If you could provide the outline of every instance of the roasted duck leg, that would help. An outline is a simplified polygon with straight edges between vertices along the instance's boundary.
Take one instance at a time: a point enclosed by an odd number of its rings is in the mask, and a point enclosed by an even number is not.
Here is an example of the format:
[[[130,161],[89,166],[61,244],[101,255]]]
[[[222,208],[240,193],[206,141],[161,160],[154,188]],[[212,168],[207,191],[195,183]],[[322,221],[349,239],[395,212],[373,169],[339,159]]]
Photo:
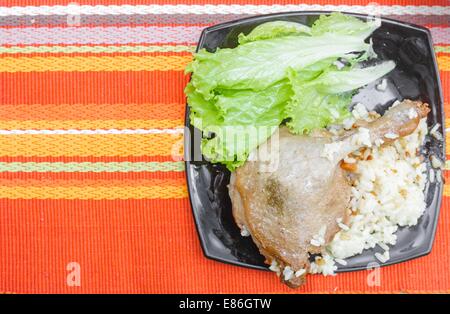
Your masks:
[[[233,206],[233,214],[238,226],[247,229],[269,264],[276,260],[282,273],[286,267],[298,274],[286,277],[281,274],[280,278],[293,288],[301,285],[305,279],[304,270],[309,270],[309,253],[320,253],[326,245],[339,230],[336,220],[346,222],[348,217],[348,208],[351,192],[351,187],[348,181],[346,171],[339,164],[349,154],[361,148],[392,142],[396,138],[411,134],[416,128],[420,119],[426,116],[429,111],[427,105],[417,101],[406,100],[387,111],[385,115],[370,123],[360,123],[358,127],[347,132],[338,138],[333,138],[330,133],[317,136],[293,135],[283,126],[273,135],[278,137],[278,149],[271,151],[268,146],[270,141],[261,145],[256,152],[264,150],[277,155],[279,160],[277,169],[273,171],[261,171],[261,164],[267,161],[249,160],[232,175],[229,187],[229,191]]]

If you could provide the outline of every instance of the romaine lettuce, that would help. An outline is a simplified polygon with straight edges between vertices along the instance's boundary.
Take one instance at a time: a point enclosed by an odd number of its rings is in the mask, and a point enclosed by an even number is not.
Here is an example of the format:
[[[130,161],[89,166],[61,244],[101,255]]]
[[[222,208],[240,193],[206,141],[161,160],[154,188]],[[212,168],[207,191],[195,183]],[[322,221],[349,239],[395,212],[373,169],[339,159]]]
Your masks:
[[[187,71],[192,71],[191,84],[207,99],[213,98],[215,89],[241,89],[262,90],[285,78],[288,67],[298,71],[324,59],[344,57],[350,53],[357,51],[364,52],[368,50],[370,45],[364,42],[364,38],[360,36],[353,36],[334,34],[324,34],[316,37],[294,36],[289,36],[252,42],[237,47],[233,49],[220,49],[214,53],[202,50],[196,54],[195,59]]]
[[[280,37],[291,35],[311,35],[311,28],[305,25],[299,23],[287,21],[273,21],[261,24],[254,28],[249,34],[245,35],[241,33],[238,37],[239,44],[243,44],[249,42]]]
[[[214,53],[202,50],[195,54],[193,62],[186,68],[186,72],[192,72],[191,80],[185,90],[190,110],[190,120],[193,125],[203,131],[202,154],[213,162],[221,162],[231,170],[244,163],[250,152],[272,135],[279,125],[285,121],[292,133],[307,133],[313,129],[325,127],[331,123],[339,122],[349,115],[349,105],[356,89],[369,83],[388,73],[396,65],[392,62],[386,62],[370,68],[361,68],[358,63],[374,56],[371,42],[365,40],[380,24],[376,21],[365,21],[338,13],[334,13],[328,16],[322,16],[310,27],[292,22],[278,21],[261,24],[248,34],[239,36],[239,45],[232,49],[218,49]],[[345,59],[345,66],[338,68],[335,62],[340,59]]]

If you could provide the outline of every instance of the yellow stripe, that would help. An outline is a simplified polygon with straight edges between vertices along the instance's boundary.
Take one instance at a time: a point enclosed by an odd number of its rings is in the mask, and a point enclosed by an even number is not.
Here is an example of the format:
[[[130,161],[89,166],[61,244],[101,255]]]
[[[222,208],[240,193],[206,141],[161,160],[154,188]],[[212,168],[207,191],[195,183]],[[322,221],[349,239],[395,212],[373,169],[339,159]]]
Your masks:
[[[172,151],[179,154],[182,149],[183,137],[181,134],[111,134],[107,135],[4,135],[0,136],[0,156],[108,156],[141,156],[172,155]]]
[[[445,133],[446,149],[446,155],[450,154],[450,149],[449,144],[450,146],[450,141],[449,132],[447,132]],[[445,121],[445,125],[444,127],[446,128],[450,127],[450,118],[446,118]],[[448,171],[450,168],[447,168],[447,165],[446,168]]]
[[[436,53],[450,53],[450,46],[436,45],[434,47]]]
[[[192,56],[119,56],[111,57],[107,56],[99,57],[94,56],[86,57],[77,56],[73,57],[5,57],[0,59],[0,72],[34,72],[57,71],[65,71],[69,72],[78,71],[154,71],[183,70],[187,63],[191,61]],[[441,56],[436,59],[438,59],[439,69],[443,71],[450,71],[450,56]]]
[[[12,130],[17,129],[21,130],[30,129],[52,130],[63,129],[139,129],[162,128],[172,128],[184,126],[183,120],[173,120],[167,119],[165,120],[50,120],[52,121],[42,120],[33,121],[27,120],[26,121],[14,120],[5,121],[0,120],[0,129],[7,130]]]
[[[192,56],[119,56],[111,57],[107,56],[99,57],[94,56],[88,57],[74,56],[76,57],[5,57],[0,59],[0,72],[33,72],[56,71],[66,71],[70,72],[75,71],[154,71],[183,70],[187,63],[191,61]],[[450,56],[441,56],[437,58],[440,70],[445,71],[450,71]]]
[[[446,184],[444,185],[443,194],[445,196],[450,196],[450,184]]]
[[[160,186],[120,187],[8,187],[0,186],[0,198],[15,199],[88,199],[96,200],[131,199],[153,199],[158,198],[162,199],[175,198],[183,198],[187,196],[186,186]]]
[[[444,170],[450,170],[450,161],[448,160],[446,160],[445,163]]]
[[[70,57],[66,56],[56,57],[8,57],[0,58],[0,72],[34,72],[57,71],[65,71],[69,72],[76,71],[154,71],[183,70],[188,62],[193,58],[190,54],[186,56],[117,56],[113,57],[107,56],[98,57],[96,56],[84,57],[78,56]]]
[[[450,56],[441,56],[437,57],[438,67],[439,65],[439,70],[444,71],[450,71]]]
[[[446,132],[445,134],[445,138],[446,144],[450,144],[450,132]],[[449,147],[450,145],[446,145],[446,154],[449,155],[450,155],[450,147]]]

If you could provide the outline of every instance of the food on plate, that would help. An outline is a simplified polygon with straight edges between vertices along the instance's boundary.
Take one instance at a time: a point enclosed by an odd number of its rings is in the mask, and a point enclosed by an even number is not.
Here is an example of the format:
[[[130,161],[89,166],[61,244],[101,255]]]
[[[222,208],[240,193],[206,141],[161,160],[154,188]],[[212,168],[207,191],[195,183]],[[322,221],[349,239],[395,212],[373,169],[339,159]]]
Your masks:
[[[326,248],[340,228],[347,225],[351,214],[350,205],[352,190],[351,179],[347,176],[357,170],[352,167],[342,166],[346,161],[357,167],[357,160],[349,161],[349,155],[362,149],[368,150],[377,144],[388,145],[398,138],[402,138],[414,132],[419,124],[421,118],[426,117],[429,111],[427,105],[420,102],[404,101],[391,109],[383,116],[370,122],[364,121],[356,121],[357,127],[337,135],[327,132],[311,135],[293,135],[286,127],[282,127],[273,135],[278,137],[279,149],[275,151],[267,148],[271,141],[262,144],[257,150],[279,155],[279,165],[275,171],[264,172],[261,164],[275,159],[248,161],[232,174],[229,190],[233,206],[233,214],[238,225],[250,234],[269,264],[277,265],[279,272],[290,274],[280,278],[291,286],[298,286],[304,281],[306,273],[310,271],[310,254],[326,253]]]
[[[185,90],[189,107],[191,124],[202,131],[201,151],[204,157],[211,162],[224,164],[231,172],[229,190],[234,218],[243,236],[251,236],[273,271],[290,287],[297,287],[304,283],[308,273],[334,274],[338,264],[345,265],[345,259],[378,245],[385,252],[373,254],[382,263],[389,261],[389,245],[395,245],[398,226],[414,226],[425,210],[424,189],[426,179],[426,165],[419,152],[427,133],[426,118],[430,110],[427,104],[417,100],[395,101],[383,115],[351,101],[359,88],[374,82],[374,89],[381,93],[387,90],[390,84],[385,75],[395,68],[395,61],[378,61],[369,36],[381,25],[377,20],[364,20],[338,13],[320,16],[311,27],[289,21],[276,21],[260,24],[249,33],[238,35],[238,47],[218,49],[213,52],[200,50],[186,70],[192,77]],[[442,180],[438,169],[433,175],[433,180]],[[434,138],[443,137],[432,128]]]

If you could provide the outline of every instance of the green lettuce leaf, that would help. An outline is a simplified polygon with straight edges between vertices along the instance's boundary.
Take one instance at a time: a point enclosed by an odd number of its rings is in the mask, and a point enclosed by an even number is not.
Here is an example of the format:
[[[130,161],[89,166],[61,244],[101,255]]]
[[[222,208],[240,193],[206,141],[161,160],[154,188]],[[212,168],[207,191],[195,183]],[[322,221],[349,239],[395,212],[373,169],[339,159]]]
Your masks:
[[[254,41],[274,38],[286,36],[291,35],[310,35],[311,31],[310,27],[299,23],[287,21],[274,21],[261,24],[254,28],[249,34],[245,35],[243,33],[239,34],[238,39],[239,44],[243,44]]]
[[[370,83],[390,72],[395,68],[395,63],[392,61],[387,61],[377,65],[364,68],[359,68],[355,67],[349,70],[335,71],[329,71],[325,72],[314,81],[313,83],[316,88],[322,92],[327,93],[340,93],[354,90]]]
[[[311,28],[311,34],[314,36],[325,34],[332,34],[349,35],[362,36],[366,38],[376,29],[380,26],[380,20],[375,19],[365,22],[357,18],[337,12],[335,12],[328,15],[322,15],[316,20]]]
[[[376,80],[388,73],[395,67],[395,63],[391,61],[387,61],[377,65],[365,68],[355,68],[340,70],[331,69],[326,71],[314,80],[307,82],[301,79],[295,71],[290,71],[289,76],[294,94],[286,108],[286,115],[290,119],[287,124],[292,132],[299,134],[307,133],[314,129],[326,127],[329,124],[341,122],[350,115],[348,108],[351,102],[352,96],[355,90]]]
[[[203,155],[212,162],[219,162],[225,164],[229,170],[233,171],[237,167],[243,164],[247,159],[250,152],[263,143],[274,133],[279,126],[262,126],[240,125],[234,126],[209,126],[204,131],[209,133],[213,133],[215,137],[202,139],[201,147]]]
[[[284,117],[285,105],[293,95],[288,79],[261,91],[241,90],[222,90],[214,98],[207,100],[189,83],[185,90],[190,108],[190,120],[193,126],[203,131],[202,148],[203,155],[212,162],[222,162],[231,170],[245,162],[249,153],[259,145],[270,137],[282,121]],[[214,134],[210,138],[209,134]]]
[[[292,90],[287,79],[261,91],[241,90],[223,90],[220,94],[215,97],[215,105],[220,109],[224,116],[224,124],[229,125],[279,125],[283,119],[284,111],[284,105],[292,97]]]
[[[204,126],[211,125],[217,125],[223,123],[223,117],[218,109],[212,101],[208,101],[204,99],[203,95],[202,95],[196,91],[194,86],[190,83],[188,83],[184,91],[187,96],[187,101],[189,105],[190,109],[190,121],[193,126],[203,131]]]
[[[287,125],[292,132],[298,134],[308,133],[314,129],[323,128],[330,124],[339,122],[349,116],[349,112],[348,108],[351,102],[352,97],[352,93],[338,94],[329,94],[321,92],[314,85],[314,81],[308,84],[294,71],[289,71],[289,77],[294,94],[286,106],[286,116],[289,120]]]
[[[352,52],[359,51],[363,52],[369,49],[370,45],[365,43],[363,38],[359,36],[325,34],[316,37],[294,36],[289,36],[252,42],[237,47],[233,49],[221,49],[213,53],[202,50],[196,54],[195,59],[187,71],[193,71],[191,82],[199,93],[204,95],[207,100],[214,97],[214,89],[241,89],[262,90],[285,78],[288,68],[300,71],[305,68],[324,59],[343,57]]]

